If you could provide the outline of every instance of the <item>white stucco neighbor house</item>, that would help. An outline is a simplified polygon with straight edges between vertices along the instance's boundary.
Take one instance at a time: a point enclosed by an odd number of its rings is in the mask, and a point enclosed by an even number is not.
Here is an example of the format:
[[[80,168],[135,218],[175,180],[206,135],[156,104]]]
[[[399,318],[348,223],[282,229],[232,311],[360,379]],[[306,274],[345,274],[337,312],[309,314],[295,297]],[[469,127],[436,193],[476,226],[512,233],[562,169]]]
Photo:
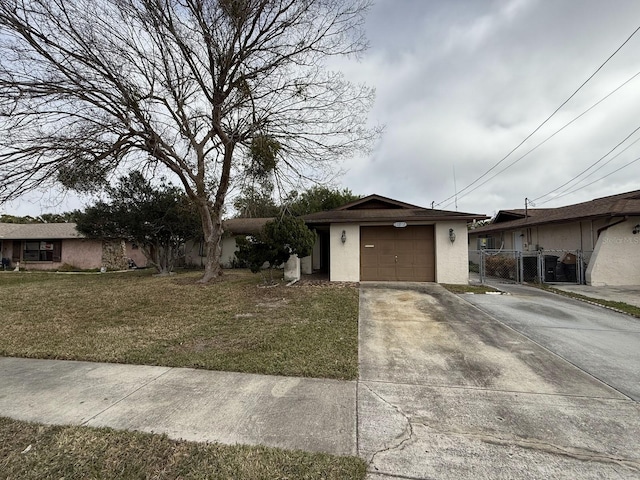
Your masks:
[[[456,212],[424,208],[377,195],[370,195],[332,210],[310,214],[302,217],[310,229],[316,231],[317,239],[311,255],[302,259],[292,258],[285,267],[285,275],[294,278],[299,275],[320,272],[327,274],[330,281],[409,281],[468,284],[467,225],[475,220],[488,219],[485,215]],[[233,253],[235,249],[235,235],[256,233],[269,219],[231,219],[222,223],[228,235],[223,244],[223,266],[230,266],[233,262]],[[200,257],[191,253],[190,262],[197,264]]]
[[[547,251],[573,251],[592,252],[585,274],[587,284],[596,286],[613,285],[640,285],[640,190],[599,198],[590,201],[557,208],[501,210],[490,224],[472,230],[469,234],[469,250],[474,251],[484,248],[511,250],[524,252]]]

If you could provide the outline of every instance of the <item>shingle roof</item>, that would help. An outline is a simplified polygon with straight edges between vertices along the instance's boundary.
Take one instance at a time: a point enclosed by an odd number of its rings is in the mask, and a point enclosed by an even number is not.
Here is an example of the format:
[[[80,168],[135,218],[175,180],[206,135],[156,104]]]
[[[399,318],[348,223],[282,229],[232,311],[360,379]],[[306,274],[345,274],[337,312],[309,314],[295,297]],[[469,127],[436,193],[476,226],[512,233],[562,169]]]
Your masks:
[[[528,217],[502,222],[495,222],[485,226],[474,229],[472,233],[490,233],[496,231],[508,230],[553,223],[561,223],[607,217],[614,217],[634,215],[640,215],[640,190],[604,197],[581,203],[556,208],[544,209],[528,209]],[[518,212],[524,214],[524,210],[501,210],[496,217],[497,219],[501,212]]]
[[[0,238],[5,238],[18,228],[20,227],[20,224],[8,223],[0,223]]]
[[[258,233],[267,222],[275,219],[272,217],[267,218],[237,218],[225,220],[223,222],[223,229],[231,234],[244,235],[249,235]]]
[[[485,215],[424,208],[390,199],[377,195],[371,195],[332,210],[310,214],[302,217],[308,224],[367,222],[410,221],[429,222],[451,220],[464,220],[469,221],[490,218]]]
[[[48,239],[48,240],[57,239],[63,239],[84,238],[84,236],[77,231],[75,223],[45,223],[23,224],[18,224],[0,223],[0,239],[13,240]]]

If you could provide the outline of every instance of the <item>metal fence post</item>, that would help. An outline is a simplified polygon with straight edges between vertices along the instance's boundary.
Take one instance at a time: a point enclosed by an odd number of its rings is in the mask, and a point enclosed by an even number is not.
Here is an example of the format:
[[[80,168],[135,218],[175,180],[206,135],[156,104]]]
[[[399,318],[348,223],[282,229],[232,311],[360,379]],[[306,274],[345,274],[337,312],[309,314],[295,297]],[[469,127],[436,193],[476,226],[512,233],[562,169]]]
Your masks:
[[[543,284],[545,283],[545,275],[544,258],[541,250],[538,250],[537,255],[537,275],[540,283]]]
[[[517,253],[517,266],[518,276],[517,283],[523,284],[524,282],[524,267],[523,256],[523,252],[519,251]]]
[[[580,285],[585,284],[584,279],[585,276],[583,258],[583,254],[582,250],[576,250],[576,272],[577,270],[576,276],[577,284]]]

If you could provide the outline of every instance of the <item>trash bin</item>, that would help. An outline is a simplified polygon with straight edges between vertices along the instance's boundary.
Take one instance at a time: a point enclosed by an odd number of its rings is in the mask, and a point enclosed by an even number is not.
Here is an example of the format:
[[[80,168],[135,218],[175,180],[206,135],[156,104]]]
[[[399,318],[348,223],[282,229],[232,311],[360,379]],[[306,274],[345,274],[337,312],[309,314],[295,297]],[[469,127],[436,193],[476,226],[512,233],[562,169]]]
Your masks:
[[[564,281],[576,283],[577,281],[577,268],[576,270],[577,259],[576,255],[570,253],[566,253],[559,262],[558,265],[562,265],[564,277]]]
[[[555,272],[555,281],[560,282],[565,282],[567,281],[566,274],[566,269],[567,265],[559,261],[556,265]]]
[[[538,277],[537,271],[538,269],[537,264],[537,260],[538,260],[537,256],[522,256],[523,268],[523,280],[526,282],[536,281],[537,275]]]
[[[552,282],[556,281],[556,268],[559,256],[548,255],[544,255],[544,270],[545,274],[544,278],[545,282]]]

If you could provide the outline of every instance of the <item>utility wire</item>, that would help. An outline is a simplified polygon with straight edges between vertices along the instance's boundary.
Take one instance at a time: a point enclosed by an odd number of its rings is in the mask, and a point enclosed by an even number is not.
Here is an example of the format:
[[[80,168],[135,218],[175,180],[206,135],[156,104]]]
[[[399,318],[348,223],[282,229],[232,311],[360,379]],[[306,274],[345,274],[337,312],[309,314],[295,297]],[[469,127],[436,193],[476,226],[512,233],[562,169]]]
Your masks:
[[[563,184],[547,193],[538,197],[531,201],[535,202],[559,190],[573,182],[601,162],[614,151],[625,142],[639,130],[640,130],[640,126],[638,126],[621,141],[604,155],[602,156],[585,169]],[[593,173],[608,164],[614,159],[638,141],[638,138],[626,148],[606,162],[593,172]],[[552,198],[541,203],[545,203],[554,198],[558,198],[564,195],[564,192]],[[591,174],[584,178],[587,179]]]
[[[496,173],[474,188],[461,195],[458,194],[456,198],[460,199],[473,192],[484,185],[503,172],[523,159],[573,123],[593,109],[634,79],[640,75],[640,72],[638,72],[606,95],[570,121],[564,125],[524,154]],[[446,208],[453,202],[449,202],[442,208]],[[535,201],[547,195],[546,194],[531,201]],[[553,193],[556,189],[555,189],[548,193]],[[444,200],[442,204],[448,200]],[[453,197],[449,197],[450,200]]]
[[[576,192],[582,189],[592,185],[610,176],[631,165],[639,161],[640,161],[640,156],[630,162],[607,174],[587,184],[570,191],[568,191],[562,194],[552,198],[544,201],[539,204],[540,205],[544,204],[548,202],[565,196]]]
[[[455,197],[457,194],[461,198],[459,194],[464,192],[481,180],[503,162],[537,132],[563,107],[608,63],[630,40],[640,30],[640,26],[633,31],[633,32],[588,78],[550,115],[523,140],[514,148],[478,178],[455,194],[436,204],[436,206],[439,206]]]
[[[586,176],[579,182],[578,183],[582,182],[593,175],[600,170],[610,163],[615,159],[625,152],[634,145],[640,141],[640,137],[638,137],[638,138],[606,162],[597,168]]]

